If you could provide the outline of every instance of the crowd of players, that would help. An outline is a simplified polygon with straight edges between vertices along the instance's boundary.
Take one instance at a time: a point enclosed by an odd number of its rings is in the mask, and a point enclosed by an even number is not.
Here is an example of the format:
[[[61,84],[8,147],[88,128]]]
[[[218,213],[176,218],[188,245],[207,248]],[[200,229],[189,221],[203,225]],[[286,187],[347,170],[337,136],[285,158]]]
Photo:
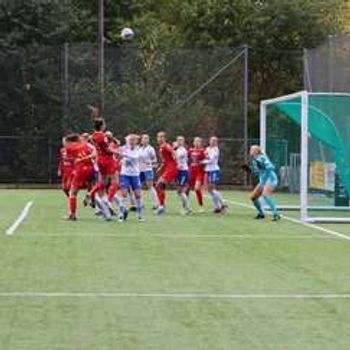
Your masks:
[[[214,136],[210,138],[209,145],[205,148],[200,137],[194,138],[192,147],[187,148],[185,137],[179,136],[173,144],[168,143],[166,133],[162,131],[157,134],[157,143],[159,147],[159,163],[156,150],[151,146],[149,136],[145,134],[141,136],[134,134],[127,135],[124,146],[115,138],[111,132],[105,131],[106,127],[104,119],[96,116],[93,120],[94,130],[92,134],[70,134],[64,137],[59,169],[59,174],[62,178],[62,189],[68,198],[69,214],[67,219],[73,221],[77,220],[77,200],[78,192],[83,189],[87,191],[84,201],[84,206],[91,205],[107,222],[111,220],[113,215],[117,215],[121,223],[127,219],[130,207],[126,204],[129,199],[139,221],[144,221],[144,206],[142,200],[142,184],[148,190],[155,214],[161,215],[165,213],[166,207],[166,187],[171,184],[175,186],[183,209],[183,213],[187,215],[192,213],[189,197],[190,191],[194,191],[199,207],[203,208],[203,192],[205,186],[213,202],[214,213],[223,214],[226,210],[226,206],[222,196],[217,187],[220,176],[218,139]],[[277,185],[277,178],[272,164],[267,157],[263,154],[258,146],[254,146],[250,149],[253,160],[253,168],[259,175],[260,182],[251,194],[251,198],[258,211],[257,219],[263,219],[265,215],[260,203],[259,199],[262,195],[273,212],[274,221],[280,219],[271,196],[273,191]],[[116,214],[114,207],[118,209],[118,214]]]
[[[76,220],[77,204],[77,194],[82,189],[86,189],[87,193],[83,204],[96,207],[98,212],[109,222],[114,214],[114,204],[119,209],[119,221],[126,221],[129,211],[125,201],[129,198],[135,209],[139,222],[144,220],[144,206],[142,202],[142,184],[149,192],[153,208],[158,215],[164,214],[166,206],[166,189],[169,184],[176,186],[177,192],[182,204],[184,215],[192,212],[189,199],[190,190],[194,190],[199,206],[203,208],[203,192],[205,184],[213,202],[215,213],[220,214],[225,212],[226,206],[221,194],[217,188],[220,173],[218,139],[211,136],[208,147],[204,148],[202,138],[196,137],[193,142],[193,147],[187,149],[185,138],[180,136],[171,144],[167,143],[166,132],[158,132],[157,137],[157,143],[159,147],[160,165],[158,162],[156,150],[151,146],[149,136],[145,134],[140,137],[135,134],[128,135],[123,146],[111,133],[105,130],[106,126],[103,117],[93,119],[94,129],[93,134],[70,134],[64,137],[59,170],[62,181],[62,188],[68,198],[69,204],[69,220]]]

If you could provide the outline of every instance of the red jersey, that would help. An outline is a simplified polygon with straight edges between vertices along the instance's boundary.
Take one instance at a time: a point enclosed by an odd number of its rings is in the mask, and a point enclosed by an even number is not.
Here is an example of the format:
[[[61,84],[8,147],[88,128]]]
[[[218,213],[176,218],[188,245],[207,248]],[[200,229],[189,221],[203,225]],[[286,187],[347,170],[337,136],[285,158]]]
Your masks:
[[[62,147],[60,150],[60,157],[59,168],[62,175],[63,176],[70,173],[74,170],[74,158],[68,156],[66,147]]]
[[[73,159],[74,159],[75,168],[92,165],[92,159],[88,157],[93,153],[93,149],[85,142],[75,142],[66,146],[66,148],[67,156]]]
[[[98,156],[107,157],[113,157],[113,155],[109,148],[109,143],[107,138],[104,133],[105,132],[99,131],[95,131],[92,135],[92,140],[97,152]]]
[[[191,148],[188,152],[188,156],[189,160],[190,168],[198,168],[196,169],[203,168],[204,170],[204,164],[201,163],[202,161],[206,159],[206,154],[205,149],[201,148],[202,149]]]
[[[174,151],[172,147],[169,144],[165,143],[161,145],[159,150],[163,166],[166,168],[173,168],[177,169],[177,163],[175,159],[174,158]]]

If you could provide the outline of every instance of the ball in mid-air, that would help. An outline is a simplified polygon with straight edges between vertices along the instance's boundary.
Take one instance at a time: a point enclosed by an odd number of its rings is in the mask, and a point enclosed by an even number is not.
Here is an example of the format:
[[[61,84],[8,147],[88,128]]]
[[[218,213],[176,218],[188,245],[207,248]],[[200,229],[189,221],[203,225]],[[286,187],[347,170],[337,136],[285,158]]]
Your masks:
[[[123,28],[121,32],[121,38],[126,41],[131,41],[134,37],[134,33],[133,29],[126,27],[127,28]]]

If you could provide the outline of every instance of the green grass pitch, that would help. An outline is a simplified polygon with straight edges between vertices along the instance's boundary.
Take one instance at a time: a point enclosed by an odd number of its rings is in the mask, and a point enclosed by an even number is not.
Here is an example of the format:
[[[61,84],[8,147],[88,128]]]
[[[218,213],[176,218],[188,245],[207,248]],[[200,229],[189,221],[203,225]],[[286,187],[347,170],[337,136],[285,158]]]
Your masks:
[[[170,195],[170,207],[167,216],[157,217],[147,210],[145,223],[138,223],[132,214],[128,223],[106,223],[93,216],[90,210],[79,207],[79,221],[71,223],[60,220],[66,213],[66,202],[60,191],[38,190],[1,190],[0,195],[0,350],[83,349],[172,349],[176,350],[197,349],[345,350],[349,348],[350,298],[350,242],[284,219],[280,223],[255,222],[253,210],[230,203],[229,212],[224,216],[214,216],[209,210],[210,204],[207,199],[207,213],[185,217],[179,214],[178,202],[174,194]],[[12,236],[5,235],[5,231],[14,221],[29,200],[35,201],[28,217]],[[226,199],[248,204],[246,192],[224,192]],[[327,228],[350,235],[349,225],[328,225]],[[328,299],[309,296],[331,294]]]

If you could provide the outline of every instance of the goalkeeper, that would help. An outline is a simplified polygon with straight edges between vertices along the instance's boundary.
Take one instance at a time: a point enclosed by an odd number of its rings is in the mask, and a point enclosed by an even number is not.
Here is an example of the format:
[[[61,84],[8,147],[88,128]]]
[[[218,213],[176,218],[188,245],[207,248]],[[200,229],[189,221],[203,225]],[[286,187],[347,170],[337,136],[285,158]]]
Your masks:
[[[273,217],[273,221],[277,221],[281,219],[279,214],[274,200],[272,195],[278,184],[278,178],[276,173],[275,168],[266,154],[261,150],[260,146],[254,145],[250,148],[250,155],[252,159],[253,169],[254,173],[259,177],[259,181],[250,196],[254,206],[258,212],[256,219],[265,219],[265,214],[260,201],[261,196],[271,210]]]

